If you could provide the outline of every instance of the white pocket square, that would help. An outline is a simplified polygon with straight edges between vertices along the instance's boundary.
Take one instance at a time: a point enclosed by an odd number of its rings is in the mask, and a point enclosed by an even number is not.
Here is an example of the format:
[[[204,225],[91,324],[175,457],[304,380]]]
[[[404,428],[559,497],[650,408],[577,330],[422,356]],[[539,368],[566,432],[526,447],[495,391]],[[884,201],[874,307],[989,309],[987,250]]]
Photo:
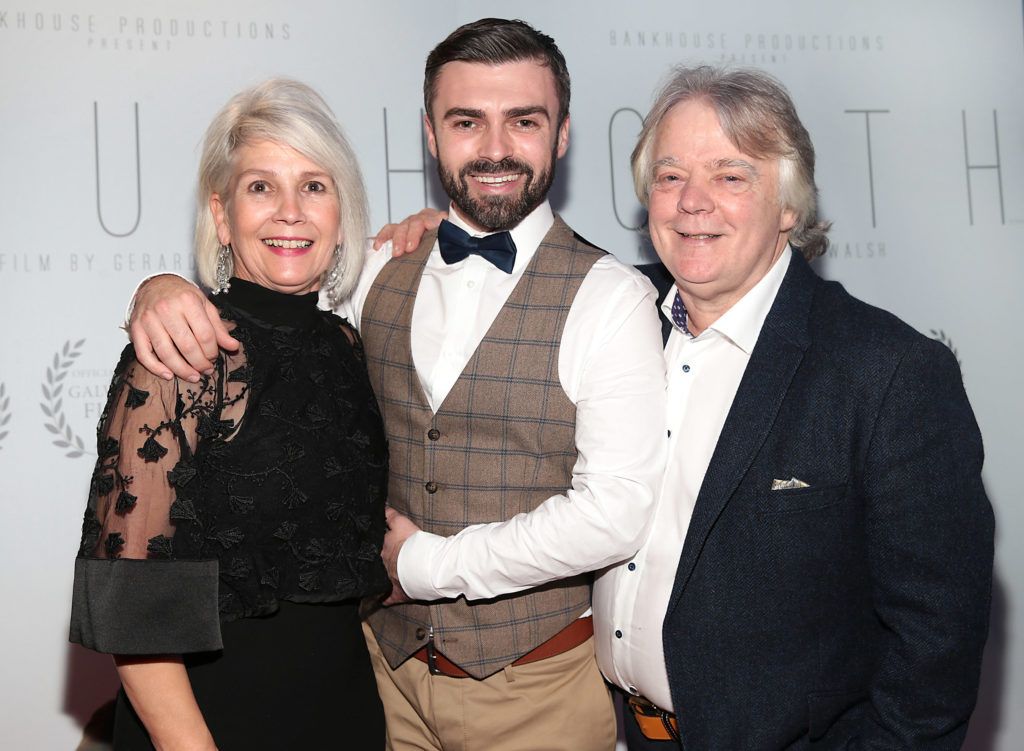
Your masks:
[[[773,479],[772,483],[771,490],[784,490],[806,488],[810,485],[802,480],[792,477],[788,480]]]

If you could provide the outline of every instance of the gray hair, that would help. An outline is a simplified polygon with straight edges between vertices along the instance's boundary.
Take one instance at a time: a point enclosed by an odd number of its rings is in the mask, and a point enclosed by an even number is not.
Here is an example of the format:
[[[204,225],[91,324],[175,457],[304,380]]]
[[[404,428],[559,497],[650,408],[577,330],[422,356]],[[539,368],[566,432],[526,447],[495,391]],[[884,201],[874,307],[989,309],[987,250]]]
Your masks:
[[[334,182],[339,197],[342,240],[340,259],[337,268],[340,279],[333,296],[341,299],[354,287],[362,267],[368,230],[368,209],[365,189],[356,156],[330,109],[320,95],[309,86],[291,79],[273,78],[242,91],[231,98],[214,118],[206,132],[199,169],[194,247],[200,281],[208,287],[213,287],[219,242],[210,203],[212,193],[226,194],[233,169],[233,156],[240,146],[263,140],[270,140],[295,149],[327,172]]]
[[[799,118],[791,98],[781,83],[767,73],[753,69],[729,69],[702,66],[693,68],[677,67],[660,91],[646,118],[631,160],[635,191],[642,204],[647,207],[653,174],[652,152],[658,129],[663,120],[676,105],[692,100],[705,100],[716,112],[723,131],[740,151],[761,159],[777,158],[779,162],[779,197],[782,205],[795,212],[797,219],[789,239],[808,260],[822,254],[828,246],[827,233],[832,223],[818,219],[817,189],[814,179],[815,153],[809,134]]]

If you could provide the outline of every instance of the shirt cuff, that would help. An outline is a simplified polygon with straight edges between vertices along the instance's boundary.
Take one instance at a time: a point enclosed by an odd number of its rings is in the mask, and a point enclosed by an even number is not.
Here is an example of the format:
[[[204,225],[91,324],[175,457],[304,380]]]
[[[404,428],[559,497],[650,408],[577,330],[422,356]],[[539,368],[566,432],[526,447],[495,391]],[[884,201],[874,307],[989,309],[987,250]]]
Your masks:
[[[397,571],[400,584],[405,593],[413,600],[431,601],[449,596],[435,588],[432,581],[432,570],[436,556],[447,538],[420,530],[409,536],[400,549],[397,564]]]

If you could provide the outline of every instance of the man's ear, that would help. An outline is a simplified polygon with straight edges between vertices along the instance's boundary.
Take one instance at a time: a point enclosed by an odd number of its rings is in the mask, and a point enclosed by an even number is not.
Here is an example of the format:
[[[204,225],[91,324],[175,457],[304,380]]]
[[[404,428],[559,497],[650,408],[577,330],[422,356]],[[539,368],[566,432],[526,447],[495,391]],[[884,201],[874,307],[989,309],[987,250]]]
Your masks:
[[[570,119],[568,115],[561,124],[558,129],[556,154],[557,158],[563,157],[567,150],[569,142],[569,131]]]
[[[436,159],[437,157],[437,151],[436,138],[430,116],[426,114],[424,116],[424,127],[427,137],[428,148],[432,156]]]
[[[787,233],[792,231],[797,222],[797,212],[794,210],[787,207],[783,207],[780,213],[780,220],[779,229],[780,233]]]

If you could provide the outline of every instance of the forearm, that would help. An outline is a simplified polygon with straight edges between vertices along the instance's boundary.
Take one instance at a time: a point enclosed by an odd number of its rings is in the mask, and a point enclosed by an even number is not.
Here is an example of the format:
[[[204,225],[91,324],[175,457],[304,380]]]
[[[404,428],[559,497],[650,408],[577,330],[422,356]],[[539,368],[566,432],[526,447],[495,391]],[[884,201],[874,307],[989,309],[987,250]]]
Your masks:
[[[128,699],[146,728],[157,751],[215,751],[216,746],[194,696],[187,673],[180,657],[169,656],[144,658],[120,656],[114,658],[118,673]]]
[[[535,510],[504,522],[473,526],[448,539],[419,531],[406,541],[399,556],[398,573],[403,587],[411,598],[428,600],[465,595],[469,600],[489,598],[520,591],[616,563],[634,553],[641,543],[653,501],[653,486],[638,482],[622,486],[613,498],[605,495],[603,504],[590,495],[584,498],[578,493],[551,497]]]

